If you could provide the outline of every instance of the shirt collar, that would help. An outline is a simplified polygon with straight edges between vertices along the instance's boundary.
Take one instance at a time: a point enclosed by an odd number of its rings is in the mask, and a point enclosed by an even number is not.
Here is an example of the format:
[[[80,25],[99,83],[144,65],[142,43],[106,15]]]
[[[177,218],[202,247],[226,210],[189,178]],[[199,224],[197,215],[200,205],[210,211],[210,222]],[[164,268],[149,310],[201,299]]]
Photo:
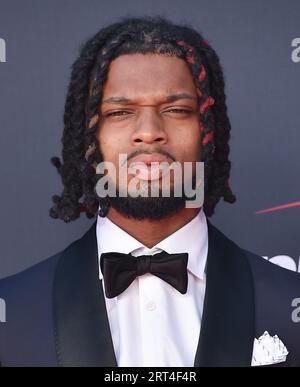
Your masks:
[[[106,217],[104,218],[98,216],[97,221],[96,232],[99,260],[102,253],[115,251],[127,254],[131,253],[136,256],[143,254],[152,254],[163,250],[170,254],[175,253],[183,253],[185,252],[189,254],[188,263],[187,267],[189,271],[200,279],[204,279],[208,248],[208,236],[207,221],[202,208],[193,219],[182,227],[158,243],[150,249],[137,240]],[[102,279],[101,269],[98,276]]]

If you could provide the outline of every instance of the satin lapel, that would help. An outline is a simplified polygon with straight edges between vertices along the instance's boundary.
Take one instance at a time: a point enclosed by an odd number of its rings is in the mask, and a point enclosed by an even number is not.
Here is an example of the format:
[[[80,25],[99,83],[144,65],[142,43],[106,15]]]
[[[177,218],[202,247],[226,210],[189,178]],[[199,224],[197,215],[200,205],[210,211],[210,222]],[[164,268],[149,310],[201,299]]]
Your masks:
[[[99,276],[96,235],[96,221],[82,238],[75,242],[64,251],[57,267],[54,285],[54,297],[53,301],[56,332],[56,342],[59,366],[117,366],[109,325],[102,285]]]
[[[253,343],[255,335],[254,295],[253,280],[251,270],[247,260],[242,250],[208,222],[209,242],[207,266],[206,289],[202,322],[200,336],[194,366],[251,366]]]

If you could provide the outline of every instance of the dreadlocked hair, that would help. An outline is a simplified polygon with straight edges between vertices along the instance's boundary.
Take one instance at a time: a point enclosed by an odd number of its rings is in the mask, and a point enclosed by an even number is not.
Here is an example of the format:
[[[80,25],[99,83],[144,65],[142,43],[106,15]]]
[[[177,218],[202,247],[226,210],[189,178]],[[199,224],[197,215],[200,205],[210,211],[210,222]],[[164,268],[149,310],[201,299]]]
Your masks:
[[[61,177],[64,188],[62,194],[52,196],[53,205],[49,213],[52,218],[58,218],[68,222],[77,219],[83,211],[89,219],[96,215],[102,199],[97,196],[95,187],[99,178],[94,167],[103,160],[96,134],[99,126],[100,114],[99,109],[102,97],[104,84],[107,78],[109,66],[112,60],[123,54],[146,53],[157,53],[163,55],[174,55],[186,61],[193,77],[197,93],[199,108],[199,128],[202,140],[201,159],[204,163],[205,184],[204,209],[206,216],[211,217],[220,198],[232,204],[236,200],[229,185],[230,166],[229,153],[230,124],[227,112],[223,73],[217,54],[198,32],[187,26],[179,26],[161,17],[145,17],[141,18],[126,18],[101,30],[87,41],[81,48],[79,57],[72,66],[72,71],[65,102],[62,158],[52,157],[51,161]]]

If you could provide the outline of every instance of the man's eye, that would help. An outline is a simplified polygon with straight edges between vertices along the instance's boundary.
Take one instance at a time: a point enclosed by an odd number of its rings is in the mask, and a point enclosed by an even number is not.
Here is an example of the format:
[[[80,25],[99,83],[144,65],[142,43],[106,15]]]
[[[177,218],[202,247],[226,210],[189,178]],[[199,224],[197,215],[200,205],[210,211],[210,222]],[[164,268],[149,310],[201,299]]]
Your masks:
[[[173,108],[175,109],[170,109],[165,112],[169,112],[182,113],[191,113],[191,111],[186,109],[181,109]]]
[[[109,113],[105,116],[119,116],[128,114],[128,112],[126,111],[116,111],[114,112]]]
[[[167,112],[173,113],[173,112],[178,114],[182,113],[187,114],[191,113],[191,110],[175,108],[174,109],[170,109],[165,112],[169,113]],[[114,116],[121,116],[130,114],[130,112],[126,111],[114,111],[116,112],[111,112],[106,114],[107,117]]]

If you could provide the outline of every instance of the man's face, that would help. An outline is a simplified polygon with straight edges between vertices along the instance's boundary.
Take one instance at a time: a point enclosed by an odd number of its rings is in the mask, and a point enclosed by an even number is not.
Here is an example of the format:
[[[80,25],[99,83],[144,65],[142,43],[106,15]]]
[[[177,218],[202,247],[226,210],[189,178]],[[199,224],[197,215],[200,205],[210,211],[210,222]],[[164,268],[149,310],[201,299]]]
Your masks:
[[[142,162],[147,163],[155,161],[171,163],[175,161],[180,163],[200,161],[200,141],[199,118],[196,90],[191,73],[186,62],[182,59],[172,56],[165,56],[157,54],[131,54],[120,56],[111,62],[107,80],[104,86],[101,107],[101,116],[98,134],[101,152],[105,161],[112,162],[115,166],[118,175],[119,154],[127,154],[127,164]],[[136,176],[128,174],[128,183]],[[117,178],[117,189],[120,182]]]

